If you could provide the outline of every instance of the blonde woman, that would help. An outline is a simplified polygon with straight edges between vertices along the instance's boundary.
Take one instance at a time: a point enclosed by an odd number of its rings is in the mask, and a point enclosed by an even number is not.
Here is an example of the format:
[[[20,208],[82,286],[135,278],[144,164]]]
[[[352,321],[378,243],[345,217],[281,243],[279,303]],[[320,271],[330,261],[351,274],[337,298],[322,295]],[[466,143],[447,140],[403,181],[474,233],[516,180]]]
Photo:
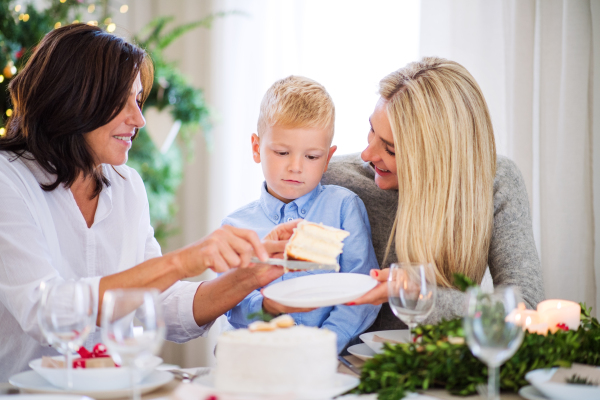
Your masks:
[[[371,117],[367,148],[360,154],[334,158],[323,180],[327,184],[341,185],[357,193],[366,205],[372,229],[373,245],[382,270],[372,270],[370,274],[382,283],[352,304],[379,304],[387,302],[387,281],[389,263],[400,261],[434,262],[439,289],[435,310],[426,322],[461,316],[465,308],[464,295],[453,286],[453,273],[459,272],[480,283],[488,265],[494,285],[519,285],[526,304],[533,308],[544,297],[540,264],[533,238],[527,193],[520,172],[513,162],[496,154],[492,124],[485,100],[478,85],[468,71],[458,63],[429,56],[390,74],[380,81],[379,100]],[[385,303],[370,330],[398,329],[406,327],[392,313]]]

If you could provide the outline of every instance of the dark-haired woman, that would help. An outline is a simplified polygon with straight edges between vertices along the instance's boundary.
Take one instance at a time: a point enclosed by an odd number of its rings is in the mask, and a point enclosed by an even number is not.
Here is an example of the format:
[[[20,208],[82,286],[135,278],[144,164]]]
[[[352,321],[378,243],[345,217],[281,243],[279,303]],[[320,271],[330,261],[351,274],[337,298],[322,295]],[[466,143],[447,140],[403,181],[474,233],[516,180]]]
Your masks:
[[[168,328],[167,339],[180,342],[199,336],[206,332],[214,319],[243,299],[248,293],[281,275],[281,268],[258,267],[234,269],[209,282],[201,283],[185,282],[180,279],[199,275],[208,268],[221,272],[250,265],[250,257],[256,254],[263,259],[281,251],[295,223],[281,225],[262,242],[253,231],[226,227],[185,248],[162,256],[150,225],[147,196],[140,175],[125,165],[128,151],[137,132],[145,123],[140,109],[151,88],[152,66],[143,50],[96,27],[80,24],[56,29],[44,38],[21,73],[14,78],[8,89],[15,108],[5,138],[0,139],[0,322],[0,382],[27,368],[28,362],[43,355],[57,354],[45,342],[36,322],[40,283],[72,279],[86,281],[92,285],[99,316],[102,306],[103,293],[108,289],[136,287],[160,289]],[[100,341],[97,329],[87,340],[86,348]]]

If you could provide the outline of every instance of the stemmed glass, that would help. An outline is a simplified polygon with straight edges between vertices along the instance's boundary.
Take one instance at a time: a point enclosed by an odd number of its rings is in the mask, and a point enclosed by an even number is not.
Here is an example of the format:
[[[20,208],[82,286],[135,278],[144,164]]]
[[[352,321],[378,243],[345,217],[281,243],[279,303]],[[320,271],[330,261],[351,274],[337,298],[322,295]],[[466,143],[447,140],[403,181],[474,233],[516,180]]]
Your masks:
[[[399,263],[397,264],[391,264],[388,280],[388,298],[390,307],[396,316],[406,324],[409,328],[409,340],[413,342],[412,331],[419,323],[424,321],[434,308],[436,296],[436,290],[437,286],[434,265],[429,263]]]
[[[94,304],[91,286],[87,282],[77,281],[63,281],[59,282],[41,285],[42,294],[40,306],[37,313],[38,323],[49,344],[56,348],[61,353],[65,355],[66,361],[66,374],[67,380],[66,384],[68,391],[73,389],[72,369],[73,355],[83,344],[95,324],[94,315]]]
[[[488,366],[488,377],[487,400],[499,400],[499,367],[517,351],[523,339],[523,329],[513,321],[512,315],[522,301],[517,287],[497,287],[493,293],[485,293],[478,286],[468,290],[468,311],[463,323],[467,343],[473,354]]]
[[[165,337],[165,327],[162,309],[162,305],[159,300],[159,292],[154,289],[120,289],[106,291],[103,298],[101,322],[102,332],[102,339],[113,359],[120,365],[130,367],[130,374],[133,400],[141,399],[138,383],[140,379],[140,370],[153,354],[158,353]]]

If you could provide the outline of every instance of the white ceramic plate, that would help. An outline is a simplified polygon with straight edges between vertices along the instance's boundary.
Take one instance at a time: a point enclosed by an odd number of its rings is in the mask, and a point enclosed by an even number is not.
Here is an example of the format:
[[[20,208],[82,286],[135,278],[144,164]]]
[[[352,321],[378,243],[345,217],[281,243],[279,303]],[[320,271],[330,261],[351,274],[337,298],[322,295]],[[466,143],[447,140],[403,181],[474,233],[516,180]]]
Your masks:
[[[321,274],[304,276],[279,282],[265,288],[263,292],[264,296],[286,306],[293,307],[306,307],[311,308],[332,306],[347,303],[361,296],[373,288],[377,285],[377,281],[368,275],[351,273],[327,273]]]
[[[305,388],[305,391],[299,393],[295,393],[295,400],[311,400],[330,399],[356,387],[359,383],[359,378],[350,375],[339,373],[337,373],[331,383],[330,387],[318,390],[310,388]],[[214,390],[214,370],[207,375],[201,376],[194,380],[194,383]],[[240,396],[244,396],[244,394],[239,394]],[[238,393],[230,393],[235,395]],[[228,393],[224,391],[221,393]]]
[[[534,387],[530,385],[528,385],[521,388],[518,393],[520,396],[528,400],[548,400],[548,398],[546,397]]]
[[[396,342],[409,343],[409,332],[406,328],[405,330],[393,330],[370,332],[364,333],[359,336],[362,341],[371,348],[374,352],[380,352],[383,347],[383,343],[373,341],[373,337],[376,335],[384,339],[390,340]]]
[[[371,349],[367,344],[363,343],[362,344],[358,344],[348,347],[347,350],[349,353],[357,357],[362,360],[367,360],[373,358],[373,356],[377,353]]]
[[[549,382],[549,381],[558,368],[552,368],[550,369],[539,369],[528,372],[525,376],[526,380],[547,398],[553,400],[570,400],[574,399],[581,400],[596,400],[600,399],[600,387],[596,386],[581,385],[553,382]]]
[[[60,395],[50,394],[22,394],[17,397],[14,395],[0,396],[0,400],[16,400],[14,399],[23,400],[94,400],[89,397],[77,395],[68,395],[64,394]]]
[[[91,368],[87,369],[77,368],[72,370],[73,382],[73,390],[78,391],[99,391],[124,389],[130,387],[130,371],[129,367],[121,367],[119,368]],[[55,387],[66,389],[67,387],[66,369],[50,368],[41,367],[42,358],[33,360],[29,364],[30,367]],[[162,363],[162,358],[154,356],[150,356],[144,359],[144,366],[140,370],[138,383],[144,379],[151,373]],[[57,356],[56,359],[64,360],[64,356]]]
[[[9,382],[13,385],[19,388],[24,392],[29,393],[38,393],[67,394],[65,390],[54,386],[49,383],[35,371],[26,371],[15,375],[10,378]],[[174,377],[170,372],[164,371],[154,371],[140,383],[139,387],[142,394],[150,392],[170,382]],[[85,391],[71,391],[67,393],[70,395],[82,395],[89,396],[97,400],[104,399],[109,399],[127,397],[131,396],[131,389],[121,389],[119,390]]]

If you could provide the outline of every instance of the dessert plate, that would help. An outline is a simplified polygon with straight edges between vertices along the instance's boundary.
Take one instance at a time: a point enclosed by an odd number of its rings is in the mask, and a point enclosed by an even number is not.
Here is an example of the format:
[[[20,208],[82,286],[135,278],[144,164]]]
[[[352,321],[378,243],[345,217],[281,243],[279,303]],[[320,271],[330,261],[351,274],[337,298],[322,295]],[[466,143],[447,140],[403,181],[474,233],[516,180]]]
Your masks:
[[[380,352],[383,347],[383,342],[375,341],[374,338],[376,336],[384,340],[393,342],[408,343],[409,341],[409,332],[407,328],[403,330],[392,330],[371,332],[363,333],[358,337],[375,352]]]
[[[310,275],[278,282],[265,288],[263,292],[264,296],[286,306],[293,307],[312,308],[332,306],[346,303],[356,299],[366,293],[377,285],[377,281],[368,275],[352,273],[328,273],[326,274]]]
[[[318,389],[308,388],[304,388],[302,392],[295,393],[295,400],[307,400],[330,399],[348,391],[357,386],[359,382],[359,378],[349,375],[340,373],[336,373],[328,388]],[[194,382],[194,384],[203,386],[215,390],[214,383],[215,375],[213,370],[209,374],[197,378]],[[247,395],[218,390],[217,394],[220,392],[235,395],[239,395],[241,399]]]
[[[52,385],[41,376],[34,371],[26,371],[12,376],[8,381],[13,385],[19,388],[26,393],[42,393],[78,395],[83,395],[91,397],[95,399],[109,399],[127,397],[131,396],[131,389],[88,391],[84,390],[78,391],[67,391]],[[142,394],[150,392],[170,382],[174,377],[170,372],[164,371],[154,371],[138,385]]]
[[[600,399],[600,387],[596,386],[572,384],[552,382],[550,380],[558,368],[553,368],[549,369],[539,369],[528,372],[525,376],[525,379],[547,398],[553,400],[569,400],[573,399],[582,400],[595,400]]]
[[[529,385],[522,387],[518,392],[519,395],[524,398],[528,400],[548,400],[548,398],[546,397],[534,387],[530,385]]]
[[[72,370],[73,384],[73,389],[75,392],[82,391],[91,392],[123,389],[131,386],[130,367],[121,367],[119,368],[77,368]],[[67,385],[66,373],[65,369],[59,368],[52,368],[42,367],[42,358],[33,360],[29,364],[30,368],[36,372],[54,386],[59,388],[66,389]],[[162,362],[162,358],[155,356],[150,356],[144,359],[144,365],[139,371],[139,377],[136,381],[139,383],[155,370]],[[59,360],[64,360],[64,356],[52,357]]]
[[[373,356],[377,353],[370,348],[367,344],[363,343],[362,344],[358,344],[348,347],[347,350],[349,353],[357,357],[362,360],[367,360],[373,358]]]

